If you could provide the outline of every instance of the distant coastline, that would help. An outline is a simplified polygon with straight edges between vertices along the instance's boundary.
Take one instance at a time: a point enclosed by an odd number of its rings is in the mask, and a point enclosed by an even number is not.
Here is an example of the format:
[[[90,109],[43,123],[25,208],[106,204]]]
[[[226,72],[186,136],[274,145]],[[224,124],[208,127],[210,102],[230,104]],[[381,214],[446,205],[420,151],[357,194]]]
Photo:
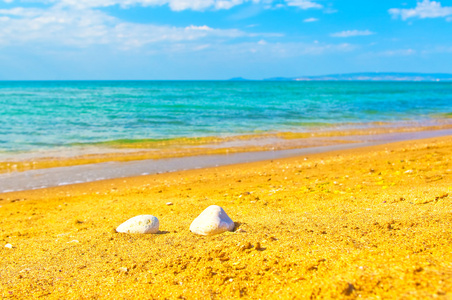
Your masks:
[[[336,74],[316,76],[283,77],[276,77],[264,79],[262,81],[377,81],[381,82],[382,81],[415,82],[452,82],[452,74],[440,73],[408,73],[386,72],[365,72],[363,73],[358,73]],[[239,77],[229,79],[232,81],[248,81],[250,80],[240,77]]]

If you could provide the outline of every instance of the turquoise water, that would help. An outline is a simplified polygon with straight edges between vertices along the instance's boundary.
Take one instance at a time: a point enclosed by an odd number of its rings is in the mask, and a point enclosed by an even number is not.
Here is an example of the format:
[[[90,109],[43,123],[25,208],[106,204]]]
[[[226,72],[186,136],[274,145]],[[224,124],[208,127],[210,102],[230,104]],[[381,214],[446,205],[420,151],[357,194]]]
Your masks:
[[[362,127],[371,122],[393,122],[408,121],[425,122],[443,116],[450,116],[452,112],[452,83],[349,82],[265,82],[145,81],[87,81],[67,82],[63,81],[31,82],[0,82],[0,153],[12,153],[64,148],[76,145],[122,140],[132,141],[146,139],[168,139],[185,137],[225,136],[263,132],[294,131],[306,131],[333,126]]]

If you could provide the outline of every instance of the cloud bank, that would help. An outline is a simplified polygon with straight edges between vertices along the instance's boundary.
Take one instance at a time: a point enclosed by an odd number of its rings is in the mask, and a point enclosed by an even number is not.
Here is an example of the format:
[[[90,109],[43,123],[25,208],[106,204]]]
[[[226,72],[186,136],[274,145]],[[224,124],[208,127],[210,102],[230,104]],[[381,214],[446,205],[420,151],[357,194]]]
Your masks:
[[[317,3],[309,0],[286,0],[287,5],[290,6],[294,6],[303,9],[319,9],[323,8],[323,5]]]
[[[375,33],[369,30],[346,30],[348,31],[344,31],[331,34],[332,37],[345,38],[349,37],[362,36],[367,36],[375,34]]]
[[[119,48],[126,49],[139,47],[149,44],[165,42],[175,42],[200,40],[205,38],[216,39],[232,39],[251,35],[236,29],[216,29],[205,26],[193,26],[181,27],[131,23],[122,21],[97,10],[87,9],[69,10],[58,7],[53,7],[49,9],[23,8],[15,8],[7,10],[0,10],[0,45],[4,46],[25,44],[29,42],[42,45],[57,44],[69,46],[86,47],[93,45],[115,45]]]
[[[262,3],[270,5],[274,3],[284,6],[284,5],[296,7],[306,10],[307,9],[318,9],[323,8],[323,5],[311,0],[286,0],[282,3],[277,0],[49,0],[47,1],[35,1],[35,3],[51,3],[60,7],[69,7],[79,9],[96,8],[113,6],[117,5],[123,8],[135,6],[151,7],[152,6],[163,6],[167,5],[171,10],[176,11],[190,10],[201,11],[210,9],[217,10],[229,9],[247,3]],[[13,2],[12,1],[4,1],[6,2]]]
[[[447,17],[452,15],[452,7],[443,7],[440,2],[427,0],[423,0],[422,2],[417,2],[417,6],[412,9],[403,9],[395,8],[389,9],[389,13],[395,18],[399,17],[403,20],[406,20],[410,18],[417,18],[421,19],[430,18],[436,18]]]
[[[240,5],[246,2],[259,2],[259,0],[54,0],[53,2],[60,6],[71,7],[79,9],[105,7],[118,5],[124,8],[134,6],[162,6],[167,5],[174,11],[191,10],[202,11],[208,9],[229,9],[235,6]]]
[[[225,10],[247,3],[259,3],[272,4],[276,0],[44,0],[34,2],[26,7],[18,6],[6,9],[0,9],[0,48],[13,45],[20,46],[29,43],[35,46],[49,47],[55,45],[77,47],[81,48],[96,45],[112,45],[119,49],[125,50],[163,43],[192,43],[196,41],[204,43],[224,43],[229,40],[245,37],[251,38],[255,36],[267,37],[272,36],[282,36],[277,34],[253,34],[237,29],[226,29],[212,28],[202,24],[183,27],[166,25],[143,24],[124,21],[110,15],[100,8],[115,6],[123,8],[135,6],[168,6],[172,11],[193,10],[197,11],[212,10]],[[321,5],[309,0],[285,0],[286,6],[295,6],[302,9],[321,8]],[[12,6],[22,4],[22,2],[11,2]],[[29,7],[37,4],[41,5],[36,7]],[[193,48],[199,49],[199,45]]]

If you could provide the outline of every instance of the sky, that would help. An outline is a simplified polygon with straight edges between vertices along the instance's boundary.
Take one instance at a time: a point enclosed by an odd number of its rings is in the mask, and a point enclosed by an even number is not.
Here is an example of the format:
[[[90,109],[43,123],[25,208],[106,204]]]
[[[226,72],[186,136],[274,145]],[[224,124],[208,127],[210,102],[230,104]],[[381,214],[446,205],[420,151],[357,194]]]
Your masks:
[[[104,0],[0,0],[0,80],[218,80],[240,77],[251,79],[306,76],[360,72],[397,72],[452,73],[452,0],[402,0],[373,0],[367,1],[335,0]]]

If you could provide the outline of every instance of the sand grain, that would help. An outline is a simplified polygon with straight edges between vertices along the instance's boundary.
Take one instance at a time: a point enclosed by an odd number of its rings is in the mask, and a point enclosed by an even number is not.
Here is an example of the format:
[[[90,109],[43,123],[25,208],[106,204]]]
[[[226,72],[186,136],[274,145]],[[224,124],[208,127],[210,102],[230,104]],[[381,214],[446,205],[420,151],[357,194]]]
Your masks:
[[[94,298],[219,299],[245,297],[250,299],[337,298],[362,298],[403,299],[447,298],[452,296],[452,137],[391,144],[369,148],[247,164],[106,181],[24,192],[0,194],[0,297],[7,298],[89,299]],[[189,230],[190,222],[206,207],[214,204],[222,206],[236,223],[236,231],[208,237],[193,235]],[[141,214],[152,214],[160,220],[160,233],[153,235],[132,235],[115,233],[115,228],[126,219]],[[14,246],[10,249],[3,247],[9,243]]]

